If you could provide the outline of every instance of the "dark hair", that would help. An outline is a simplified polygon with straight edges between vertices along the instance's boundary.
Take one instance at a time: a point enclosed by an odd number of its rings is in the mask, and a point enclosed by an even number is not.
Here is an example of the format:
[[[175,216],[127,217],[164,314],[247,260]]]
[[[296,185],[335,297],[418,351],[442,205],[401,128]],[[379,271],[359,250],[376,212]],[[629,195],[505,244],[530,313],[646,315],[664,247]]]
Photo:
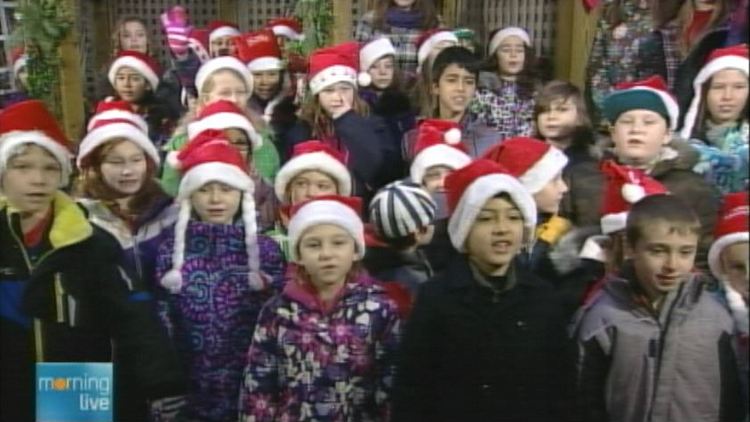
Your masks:
[[[671,22],[676,21],[679,27],[679,37],[678,48],[683,57],[689,53],[691,47],[688,43],[688,37],[691,29],[695,11],[694,5],[692,0],[661,0],[659,1],[651,0],[651,12],[654,24],[653,27],[659,30]],[[718,0],[708,22],[702,32],[696,39],[692,40],[694,43],[698,41],[701,35],[706,33],[724,24],[732,11],[730,3],[730,0]],[[741,13],[746,14],[747,10]],[[616,3],[623,2],[621,0]]]
[[[569,100],[575,105],[579,119],[577,125],[573,129],[571,133],[572,142],[571,147],[587,147],[593,144],[595,140],[592,123],[588,113],[586,102],[579,88],[568,81],[554,80],[544,85],[535,98],[533,121],[536,127],[535,132],[535,137],[541,139],[545,138],[539,133],[537,121],[540,114],[550,111],[554,101],[559,100],[565,101]]]
[[[420,114],[426,117],[437,117],[437,105],[432,94],[432,84],[438,84],[440,79],[447,68],[452,65],[456,65],[474,75],[478,80],[480,64],[477,56],[465,47],[453,46],[445,49],[436,56],[431,67],[423,67],[421,76],[417,88],[420,92],[417,96],[419,100]]]
[[[687,136],[705,140],[707,140],[706,136],[707,128],[706,121],[710,118],[707,101],[707,98],[713,78],[713,76],[702,84],[700,95],[701,95],[700,104],[695,120],[692,132]],[[750,110],[748,106],[749,101],[746,99],[745,104],[738,120],[738,124],[746,119]]]
[[[409,235],[401,237],[393,238],[381,237],[381,240],[385,243],[390,247],[399,251],[405,250],[414,246],[417,244],[415,233],[410,233]]]
[[[416,0],[411,9],[422,15],[422,19],[418,29],[426,30],[438,27],[440,23],[434,2],[434,0]],[[389,8],[393,7],[393,0],[378,0],[373,10],[373,18],[372,25],[374,29],[381,31],[388,31],[388,26],[386,19],[386,14]]]
[[[676,196],[665,194],[647,196],[632,206],[627,218],[626,230],[626,241],[629,246],[634,247],[643,236],[648,225],[658,221],[669,225],[669,233],[691,234],[700,235],[701,223],[693,209]]]
[[[519,88],[518,93],[520,97],[529,99],[533,96],[540,78],[537,72],[537,61],[536,54],[533,48],[524,44],[524,63],[522,68],[516,79]],[[482,70],[493,72],[499,74],[500,70],[497,55],[497,50],[491,54],[489,54],[482,66]],[[491,32],[488,39],[492,40],[496,33],[504,28],[499,28]]]

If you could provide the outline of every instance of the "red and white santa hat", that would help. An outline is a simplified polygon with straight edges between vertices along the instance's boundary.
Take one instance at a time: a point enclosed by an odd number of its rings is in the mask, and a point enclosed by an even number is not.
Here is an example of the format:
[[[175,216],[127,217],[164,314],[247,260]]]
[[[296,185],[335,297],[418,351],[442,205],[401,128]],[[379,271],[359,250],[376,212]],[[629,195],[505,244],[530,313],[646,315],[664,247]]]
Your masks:
[[[292,180],[301,173],[308,171],[317,171],[328,175],[336,181],[339,195],[344,196],[350,196],[352,189],[351,175],[345,163],[345,159],[343,155],[326,144],[317,140],[310,140],[294,146],[292,157],[281,168],[275,177],[275,190],[277,198],[283,202],[287,200],[287,189]]]
[[[236,36],[240,35],[240,31],[238,26],[232,22],[221,20],[215,20],[210,23],[208,28],[209,34],[209,43],[213,41],[218,38]]]
[[[611,234],[625,229],[629,211],[635,203],[648,196],[668,193],[667,189],[659,182],[650,177],[642,170],[620,165],[611,160],[605,160],[600,167],[605,179],[605,187],[601,212],[602,216],[600,220],[602,234]]]
[[[314,198],[292,207],[288,230],[290,250],[290,261],[299,263],[298,249],[301,238],[308,229],[318,225],[327,224],[338,226],[345,230],[355,240],[356,260],[363,259],[365,251],[365,242],[364,225],[361,218],[362,204],[361,198],[335,195],[327,195]]]
[[[396,52],[395,48],[389,38],[385,37],[381,37],[371,41],[363,45],[360,50],[360,72],[368,72],[371,67],[380,59],[387,56],[395,56]]]
[[[317,95],[321,91],[327,87],[339,82],[346,82],[354,85],[369,86],[371,82],[371,77],[367,72],[359,73],[359,44],[355,42],[347,42],[333,46],[316,50],[309,56],[309,65],[308,76],[310,89],[313,95]]]
[[[203,92],[203,88],[210,76],[219,71],[224,70],[231,70],[235,72],[241,77],[245,84],[249,93],[252,93],[254,86],[254,82],[252,74],[245,64],[235,57],[231,56],[221,56],[209,60],[200,67],[195,78],[195,83],[196,89],[199,94]]]
[[[204,28],[193,28],[188,35],[188,46],[196,55],[199,59],[201,63],[204,63],[210,59],[210,51],[209,30]]]
[[[508,139],[486,151],[482,158],[497,162],[508,169],[513,176],[517,178],[530,193],[534,194],[540,191],[564,169],[568,162],[567,156],[560,150],[540,140],[526,137],[517,137]]]
[[[193,139],[203,132],[210,129],[219,130],[223,130],[235,128],[244,131],[252,145],[253,150],[259,149],[263,143],[263,138],[258,133],[252,125],[246,114],[233,102],[226,100],[217,100],[202,108],[196,117],[196,120],[188,124],[187,129],[188,139]]]
[[[255,186],[247,172],[245,163],[241,155],[229,142],[223,132],[215,130],[206,130],[193,139],[178,153],[175,167],[183,173],[176,200],[180,207],[175,229],[174,249],[172,255],[172,269],[161,278],[160,284],[172,293],[179,293],[183,285],[182,267],[184,263],[186,232],[191,216],[192,209],[190,197],[193,193],[208,183],[219,182],[242,191],[241,215],[245,230],[245,243],[248,256],[248,282],[253,290],[261,290],[267,286],[267,277],[260,274],[260,267],[257,240],[257,226],[254,193]]]
[[[16,78],[20,70],[26,66],[28,61],[28,55],[25,53],[25,49],[22,47],[17,47],[11,51],[11,60],[13,71],[14,78],[15,76]]]
[[[695,126],[701,104],[703,85],[714,75],[720,71],[728,69],[736,69],[748,76],[750,71],[749,68],[750,64],[748,56],[748,44],[743,44],[714,50],[709,56],[706,63],[695,78],[693,83],[694,95],[687,113],[685,114],[684,125],[680,133],[683,139],[689,139]]]
[[[44,103],[38,100],[27,100],[12,105],[0,111],[0,175],[4,173],[9,160],[19,146],[29,144],[37,145],[50,153],[59,163],[61,167],[61,187],[65,186],[71,173],[72,145],[59,126],[53,115],[49,112]]]
[[[271,30],[266,29],[257,32],[253,32],[241,35],[234,40],[237,47],[237,55],[240,60],[247,65],[248,69],[252,72],[279,70],[283,69],[282,55],[275,36]]]
[[[454,170],[465,166],[471,162],[471,157],[467,154],[466,149],[462,142],[460,127],[457,123],[448,120],[432,119],[425,119],[419,122],[416,135],[415,156],[410,168],[410,176],[412,181],[421,185],[426,171],[431,167],[444,166]]]
[[[416,44],[418,49],[417,53],[418,65],[421,69],[422,65],[429,56],[433,48],[439,43],[445,41],[450,41],[458,44],[459,40],[453,31],[448,29],[433,29],[422,33],[417,40]]]
[[[85,166],[90,154],[102,145],[116,138],[124,138],[134,143],[143,150],[148,157],[158,166],[160,162],[159,154],[156,148],[148,136],[148,128],[144,119],[133,110],[131,104],[125,101],[103,101],[98,104],[97,109],[88,126],[88,132],[79,145],[77,160],[77,165],[79,169]]]
[[[291,17],[283,17],[274,19],[273,19],[267,23],[266,28],[271,29],[276,36],[285,38],[296,41],[304,39],[303,27],[301,22],[295,18]]]
[[[120,68],[125,67],[130,67],[144,77],[149,83],[153,90],[157,89],[159,82],[159,76],[161,73],[160,65],[151,57],[138,51],[128,50],[124,50],[119,52],[109,67],[108,76],[109,81],[114,87],[116,75]]]
[[[522,28],[518,27],[510,26],[512,27],[507,27],[500,30],[495,33],[490,42],[488,52],[490,56],[494,55],[500,46],[501,43],[507,38],[511,36],[515,36],[521,39],[527,47],[531,47],[531,39],[527,31]]]
[[[447,193],[447,204],[451,214],[448,226],[449,236],[454,247],[460,252],[465,252],[465,243],[472,226],[485,203],[494,197],[502,193],[507,193],[523,215],[526,241],[532,242],[537,219],[537,209],[533,198],[517,179],[510,174],[507,169],[492,161],[484,159],[477,159],[466,166],[453,172],[447,176],[445,182]]]
[[[603,113],[610,123],[614,124],[620,114],[636,109],[647,109],[663,115],[667,120],[670,130],[676,130],[679,117],[679,106],[674,96],[670,93],[666,83],[662,77],[657,75],[646,79],[632,82],[624,82],[616,85],[616,91],[606,97],[603,104]]]

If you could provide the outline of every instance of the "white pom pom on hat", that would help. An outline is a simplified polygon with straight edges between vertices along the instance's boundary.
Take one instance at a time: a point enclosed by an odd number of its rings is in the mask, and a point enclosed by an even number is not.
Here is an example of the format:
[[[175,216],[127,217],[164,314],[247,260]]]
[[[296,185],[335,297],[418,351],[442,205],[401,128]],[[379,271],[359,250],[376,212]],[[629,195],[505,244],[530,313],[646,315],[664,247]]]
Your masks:
[[[365,72],[360,72],[357,77],[357,81],[359,86],[366,87],[370,86],[372,82],[372,79],[369,73]]]
[[[641,185],[630,183],[624,183],[621,189],[621,192],[624,199],[630,204],[634,204],[644,198],[646,195],[645,189]]]
[[[445,132],[444,136],[445,142],[451,145],[455,145],[460,144],[462,139],[462,135],[460,129],[456,128],[452,128]]]

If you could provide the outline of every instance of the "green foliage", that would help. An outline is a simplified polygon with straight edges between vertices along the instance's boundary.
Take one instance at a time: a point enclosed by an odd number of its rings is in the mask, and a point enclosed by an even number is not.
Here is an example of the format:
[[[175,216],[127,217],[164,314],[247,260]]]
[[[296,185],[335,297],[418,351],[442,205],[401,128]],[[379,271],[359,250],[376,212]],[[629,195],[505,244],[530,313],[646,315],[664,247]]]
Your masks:
[[[333,18],[331,0],[299,0],[296,5],[294,11],[294,15],[302,21],[305,35],[305,39],[301,41],[290,42],[290,51],[307,56],[314,50],[330,44],[331,40],[331,29],[334,23]]]

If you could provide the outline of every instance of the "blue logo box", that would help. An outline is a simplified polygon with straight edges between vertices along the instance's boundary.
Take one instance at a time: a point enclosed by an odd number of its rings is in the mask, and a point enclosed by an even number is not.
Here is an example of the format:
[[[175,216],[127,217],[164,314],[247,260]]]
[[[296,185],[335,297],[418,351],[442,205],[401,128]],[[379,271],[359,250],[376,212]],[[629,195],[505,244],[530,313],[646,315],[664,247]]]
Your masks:
[[[113,422],[113,375],[111,363],[38,363],[36,375],[36,422]]]

